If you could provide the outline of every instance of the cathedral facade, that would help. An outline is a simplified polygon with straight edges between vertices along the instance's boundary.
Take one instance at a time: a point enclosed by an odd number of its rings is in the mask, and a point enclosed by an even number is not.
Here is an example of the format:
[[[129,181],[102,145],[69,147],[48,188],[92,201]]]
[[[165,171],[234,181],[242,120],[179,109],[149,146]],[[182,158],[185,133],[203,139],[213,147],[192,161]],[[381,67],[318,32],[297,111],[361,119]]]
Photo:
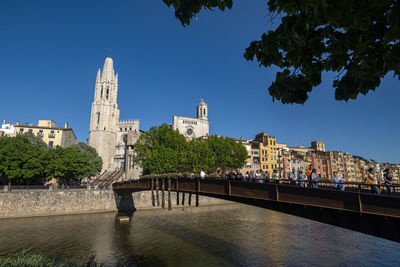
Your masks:
[[[197,106],[197,118],[184,117],[180,116],[173,116],[173,129],[177,130],[188,139],[191,140],[196,138],[207,137],[209,134],[208,105],[204,102],[202,98],[201,101]]]
[[[118,90],[118,74],[114,74],[113,58],[106,57],[102,71],[98,70],[96,79],[93,102],[92,102],[88,145],[94,147],[103,161],[102,172],[124,171],[126,178],[138,178],[142,171],[140,167],[134,164],[133,158],[134,156],[133,146],[137,141],[141,133],[139,129],[139,120],[133,120],[119,121],[120,113],[117,102]],[[197,118],[177,116],[173,116],[173,129],[177,130],[189,140],[208,136],[209,132],[208,109],[207,105],[201,98],[201,102],[197,105]]]
[[[132,160],[133,154],[133,147],[140,135],[139,124],[139,120],[135,120],[119,121],[120,109],[119,111],[117,102],[118,88],[118,74],[114,73],[113,59],[106,57],[102,72],[98,70],[95,87],[94,98],[92,103],[88,145],[94,147],[103,161],[102,172],[107,171],[117,171],[115,170],[125,171],[128,177],[138,178],[141,171],[139,167],[134,165]]]

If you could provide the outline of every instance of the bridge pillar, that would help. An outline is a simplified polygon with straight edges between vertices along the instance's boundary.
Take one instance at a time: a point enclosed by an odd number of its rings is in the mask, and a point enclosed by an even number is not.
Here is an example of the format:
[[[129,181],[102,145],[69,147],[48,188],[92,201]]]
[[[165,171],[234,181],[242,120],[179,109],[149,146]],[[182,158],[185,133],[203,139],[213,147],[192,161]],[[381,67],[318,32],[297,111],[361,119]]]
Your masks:
[[[132,193],[130,192],[120,192],[114,191],[114,197],[116,202],[116,206],[119,214],[124,215],[131,216],[136,209],[133,200]]]

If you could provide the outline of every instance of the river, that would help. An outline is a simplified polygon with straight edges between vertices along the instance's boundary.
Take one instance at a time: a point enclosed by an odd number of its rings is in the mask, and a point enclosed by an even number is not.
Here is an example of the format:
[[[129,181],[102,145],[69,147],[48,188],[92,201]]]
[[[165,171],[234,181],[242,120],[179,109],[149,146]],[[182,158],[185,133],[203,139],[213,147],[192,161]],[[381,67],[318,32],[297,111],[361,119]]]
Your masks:
[[[190,208],[176,208],[171,211],[158,209],[150,210],[143,210],[135,212],[130,222],[118,222],[115,213],[107,213],[10,219],[0,220],[0,257],[28,248],[60,263],[81,265],[91,260],[109,266],[119,266],[124,264],[128,266],[313,266],[400,266],[400,243],[390,241],[297,217],[263,209],[239,204]]]

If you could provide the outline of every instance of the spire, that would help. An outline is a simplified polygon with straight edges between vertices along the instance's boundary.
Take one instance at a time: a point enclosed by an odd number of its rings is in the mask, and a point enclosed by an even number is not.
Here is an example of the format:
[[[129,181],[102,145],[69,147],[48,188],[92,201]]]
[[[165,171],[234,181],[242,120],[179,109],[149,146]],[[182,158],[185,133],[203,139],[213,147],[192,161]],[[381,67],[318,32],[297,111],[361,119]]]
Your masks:
[[[112,81],[114,78],[114,73],[113,62],[112,58],[107,57],[105,60],[101,77],[101,81]]]
[[[115,83],[119,84],[118,83],[118,72],[115,76]]]
[[[101,73],[99,68],[97,75],[96,82],[100,82],[100,75]]]
[[[206,105],[203,99],[204,98],[201,98],[201,102],[197,105],[199,106],[203,106]]]

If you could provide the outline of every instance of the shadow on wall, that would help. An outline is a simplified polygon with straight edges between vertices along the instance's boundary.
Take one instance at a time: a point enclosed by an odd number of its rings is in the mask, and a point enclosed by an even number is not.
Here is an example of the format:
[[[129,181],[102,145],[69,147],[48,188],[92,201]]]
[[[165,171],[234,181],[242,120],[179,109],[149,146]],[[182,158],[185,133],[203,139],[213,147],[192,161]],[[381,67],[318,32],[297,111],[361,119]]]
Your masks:
[[[119,194],[114,191],[114,196],[116,204],[116,207],[118,211],[118,215],[128,216],[132,216],[133,212],[136,210],[133,199],[132,194],[133,193]]]

